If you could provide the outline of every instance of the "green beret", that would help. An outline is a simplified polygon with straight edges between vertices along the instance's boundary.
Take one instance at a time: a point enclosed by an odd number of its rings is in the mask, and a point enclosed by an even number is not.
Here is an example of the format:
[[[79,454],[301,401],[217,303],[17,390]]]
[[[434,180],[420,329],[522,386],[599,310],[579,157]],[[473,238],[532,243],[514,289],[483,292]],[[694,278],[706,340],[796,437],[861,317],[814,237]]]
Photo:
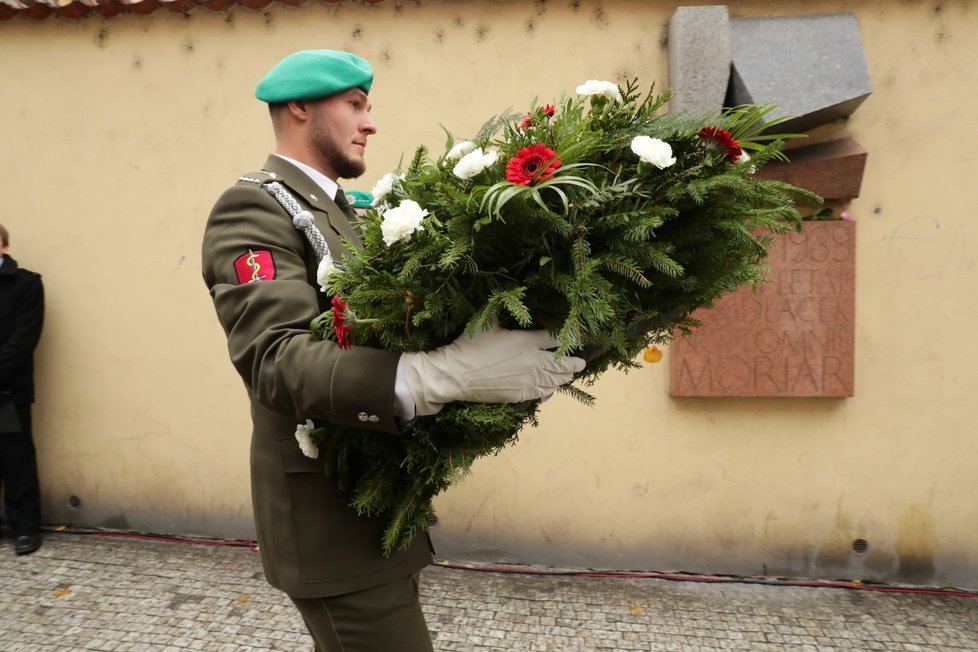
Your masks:
[[[369,92],[373,79],[373,72],[368,62],[352,53],[332,50],[307,50],[294,53],[286,57],[270,70],[257,86],[255,94],[259,100],[270,103],[319,99],[356,87],[362,88],[365,92]]]

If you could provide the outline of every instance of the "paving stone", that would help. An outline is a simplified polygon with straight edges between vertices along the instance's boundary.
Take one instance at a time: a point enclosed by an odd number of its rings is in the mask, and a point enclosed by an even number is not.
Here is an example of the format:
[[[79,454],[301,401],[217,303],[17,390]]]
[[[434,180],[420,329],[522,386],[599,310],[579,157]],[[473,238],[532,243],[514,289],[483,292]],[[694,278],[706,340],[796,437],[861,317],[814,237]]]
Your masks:
[[[792,650],[928,650],[978,650],[978,599],[938,596],[889,594],[781,586],[489,573],[434,566],[422,572],[421,600],[438,652],[554,652],[754,650],[761,652]],[[47,534],[44,547],[25,561],[14,557],[10,544],[0,544],[0,652],[59,652],[78,650],[125,652],[308,652],[313,646],[288,598],[263,582],[258,557],[251,549]],[[58,598],[53,594],[60,582],[72,587],[70,595]]]
[[[721,110],[723,106],[730,75],[731,45],[728,10],[725,5],[716,6],[678,7],[670,20],[668,28],[668,64],[669,86],[675,93],[668,105],[671,112],[700,115]]]
[[[769,117],[797,116],[777,126],[778,131],[802,132],[850,115],[872,92],[871,84],[856,17],[851,13],[739,18],[730,21],[730,34],[732,67],[727,103],[733,105],[752,103],[772,103],[779,106]]]

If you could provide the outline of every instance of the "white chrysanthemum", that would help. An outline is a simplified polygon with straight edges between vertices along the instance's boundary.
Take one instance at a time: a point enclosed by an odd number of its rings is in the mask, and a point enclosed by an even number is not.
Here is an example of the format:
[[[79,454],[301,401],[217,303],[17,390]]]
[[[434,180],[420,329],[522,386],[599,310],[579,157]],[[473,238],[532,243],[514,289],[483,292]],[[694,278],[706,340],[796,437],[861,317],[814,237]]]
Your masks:
[[[476,146],[474,142],[470,141],[463,141],[454,145],[445,156],[446,160],[455,160],[459,159],[475,150]]]
[[[588,80],[576,88],[576,94],[583,96],[600,95],[614,100],[618,102],[622,102],[622,96],[619,88],[617,84],[611,82],[595,80]]]
[[[414,232],[423,230],[422,223],[423,218],[428,215],[428,211],[424,209],[414,200],[403,200],[398,207],[388,209],[384,212],[381,227],[383,239],[386,245],[390,246],[399,241],[408,241]]]
[[[403,177],[392,173],[387,173],[377,181],[374,187],[371,191],[374,206],[378,205],[384,198],[392,192],[395,186]]]
[[[672,155],[672,150],[670,145],[666,142],[659,139],[646,136],[636,136],[631,142],[631,150],[640,157],[641,161],[651,164],[660,169],[663,169],[676,163],[676,159]]]
[[[317,280],[323,293],[328,293],[329,279],[330,274],[336,269],[336,267],[330,254],[327,252],[320,261],[317,271]]]
[[[306,456],[313,459],[317,459],[319,454],[318,448],[311,438],[311,432],[315,429],[312,420],[307,419],[305,424],[298,424],[295,433],[295,437],[302,453]]]
[[[476,148],[464,156],[458,162],[453,169],[453,174],[462,179],[469,179],[477,175],[496,162],[499,153],[494,150],[485,152],[480,148]]]

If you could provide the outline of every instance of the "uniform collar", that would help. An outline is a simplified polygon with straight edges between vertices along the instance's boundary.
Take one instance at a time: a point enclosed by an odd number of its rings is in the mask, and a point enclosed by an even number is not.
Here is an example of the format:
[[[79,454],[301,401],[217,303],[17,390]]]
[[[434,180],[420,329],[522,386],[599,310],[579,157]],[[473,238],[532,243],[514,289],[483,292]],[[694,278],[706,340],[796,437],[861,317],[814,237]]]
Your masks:
[[[281,159],[293,165],[304,173],[331,199],[335,201],[336,194],[339,187],[338,183],[312,167],[304,163],[280,154],[272,154],[271,156]]]
[[[7,254],[3,254],[0,266],[0,275],[9,275],[14,273],[18,268],[17,262]]]
[[[357,244],[360,242],[358,234],[350,227],[349,219],[331,196],[326,193],[326,189],[314,180],[313,176],[304,170],[301,163],[273,154],[268,156],[262,171],[289,188],[296,195],[309,205],[311,209],[325,214],[330,226],[342,236]],[[324,179],[328,179],[324,174],[316,173]]]

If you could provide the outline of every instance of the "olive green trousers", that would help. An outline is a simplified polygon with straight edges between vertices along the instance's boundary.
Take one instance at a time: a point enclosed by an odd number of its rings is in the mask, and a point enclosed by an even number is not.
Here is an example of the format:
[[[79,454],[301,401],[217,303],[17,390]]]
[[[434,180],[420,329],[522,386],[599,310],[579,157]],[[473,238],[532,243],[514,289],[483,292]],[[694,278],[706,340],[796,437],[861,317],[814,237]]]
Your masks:
[[[320,598],[289,598],[295,603],[315,643],[315,652],[433,652],[432,644],[419,601],[418,578],[416,574],[391,583],[344,595]]]

